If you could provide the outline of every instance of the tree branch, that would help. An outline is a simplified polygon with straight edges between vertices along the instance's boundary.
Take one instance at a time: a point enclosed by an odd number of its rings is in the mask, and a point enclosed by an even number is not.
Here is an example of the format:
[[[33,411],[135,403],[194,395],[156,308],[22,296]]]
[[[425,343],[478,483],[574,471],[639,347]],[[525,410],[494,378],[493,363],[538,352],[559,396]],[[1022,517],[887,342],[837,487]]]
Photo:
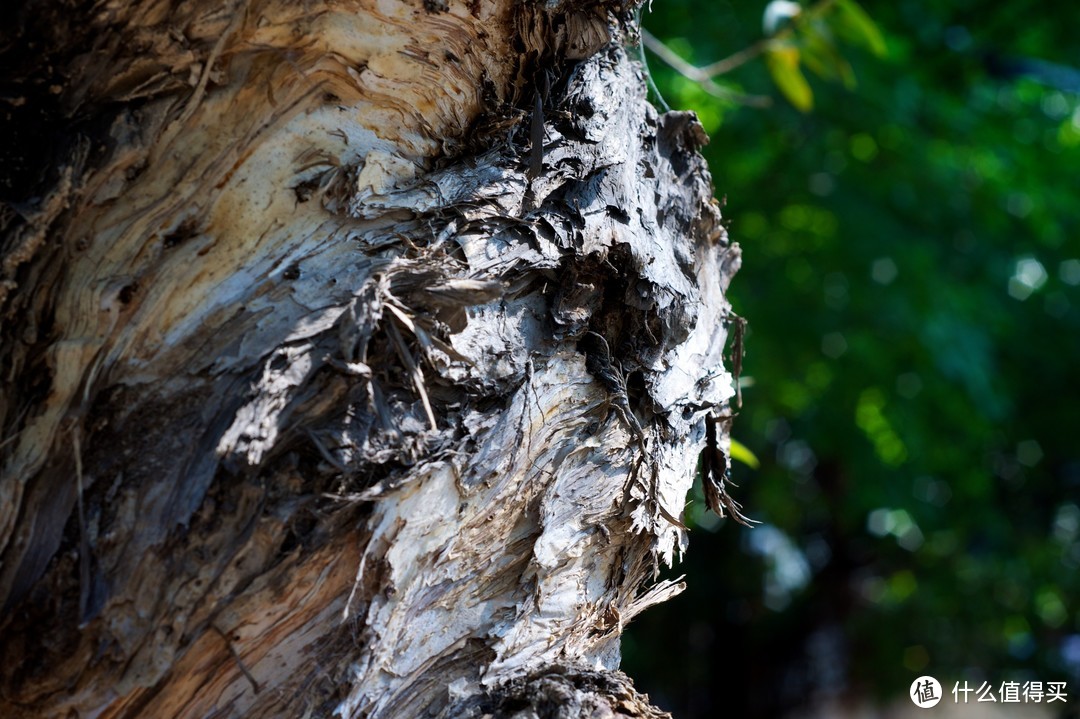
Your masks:
[[[731,65],[727,70],[710,73],[707,69],[725,63],[731,63],[736,59],[734,55],[724,60],[714,63],[706,68],[699,68],[685,61],[666,45],[642,27],[640,31],[644,45],[668,65],[685,77],[698,83],[710,94],[722,99],[753,107],[769,107],[773,101],[766,96],[744,94],[719,85],[713,81],[712,77],[737,67],[761,52],[763,48]],[[751,46],[737,55],[750,52],[755,46]]]

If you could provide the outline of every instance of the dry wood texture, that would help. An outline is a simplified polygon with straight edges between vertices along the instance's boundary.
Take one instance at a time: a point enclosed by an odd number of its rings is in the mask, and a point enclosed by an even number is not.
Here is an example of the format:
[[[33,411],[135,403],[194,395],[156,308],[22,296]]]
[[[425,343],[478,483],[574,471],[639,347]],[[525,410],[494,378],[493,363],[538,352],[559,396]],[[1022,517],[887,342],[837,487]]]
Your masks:
[[[706,136],[690,114],[658,115],[644,98],[644,78],[622,47],[633,40],[632,6],[587,0],[535,3],[516,0],[27,1],[2,40],[8,81],[0,98],[11,141],[5,146],[0,240],[0,715],[7,717],[658,716],[615,671],[625,622],[680,589],[678,584],[653,585],[657,562],[670,562],[687,544],[678,518],[707,438],[734,394],[722,355],[729,318],[724,289],[739,264],[738,248],[726,239],[703,161],[696,151]]]

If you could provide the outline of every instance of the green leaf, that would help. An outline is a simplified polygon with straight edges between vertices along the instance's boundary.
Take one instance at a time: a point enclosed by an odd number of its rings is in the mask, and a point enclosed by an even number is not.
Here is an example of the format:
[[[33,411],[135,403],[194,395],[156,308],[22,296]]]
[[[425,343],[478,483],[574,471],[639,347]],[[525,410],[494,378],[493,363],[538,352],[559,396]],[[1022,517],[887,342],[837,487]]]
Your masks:
[[[830,81],[840,81],[850,90],[855,88],[855,77],[851,65],[837,50],[827,26],[820,22],[806,24],[801,30],[801,59],[808,69],[823,79]]]
[[[783,46],[766,51],[765,62],[774,82],[782,93],[795,108],[802,112],[809,112],[813,106],[813,93],[799,66],[800,60],[800,53],[797,47]]]
[[[755,470],[759,468],[760,464],[758,459],[746,446],[734,439],[730,439],[730,450],[731,458],[744,464]]]
[[[853,0],[836,0],[837,11],[833,16],[836,22],[836,29],[840,35],[853,44],[864,46],[879,57],[884,57],[887,53],[887,47],[879,28],[867,13]]]

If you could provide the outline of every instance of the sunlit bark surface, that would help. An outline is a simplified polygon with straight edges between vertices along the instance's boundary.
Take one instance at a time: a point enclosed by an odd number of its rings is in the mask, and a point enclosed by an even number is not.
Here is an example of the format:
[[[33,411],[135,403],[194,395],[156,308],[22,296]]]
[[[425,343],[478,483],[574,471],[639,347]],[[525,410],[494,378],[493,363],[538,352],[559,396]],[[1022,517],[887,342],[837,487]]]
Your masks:
[[[722,460],[732,381],[722,359],[730,312],[723,293],[740,260],[722,228],[699,147],[706,136],[690,114],[659,114],[646,102],[643,76],[624,48],[633,45],[632,8],[618,2],[487,0],[285,0],[90,2],[29,1],[5,38],[3,209],[0,244],[0,715],[7,717],[287,717],[556,716],[662,716],[617,673],[620,631],[633,616],[681,588],[653,577],[687,545],[679,518],[708,434]],[[712,504],[727,500],[713,477]]]

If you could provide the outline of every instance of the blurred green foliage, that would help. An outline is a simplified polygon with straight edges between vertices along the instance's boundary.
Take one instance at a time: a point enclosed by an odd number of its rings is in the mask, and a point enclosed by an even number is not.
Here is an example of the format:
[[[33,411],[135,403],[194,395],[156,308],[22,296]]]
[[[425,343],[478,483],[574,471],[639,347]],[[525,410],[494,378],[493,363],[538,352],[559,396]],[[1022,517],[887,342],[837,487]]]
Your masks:
[[[735,465],[736,497],[762,526],[750,529],[706,515],[700,495],[691,510],[691,549],[676,573],[688,573],[689,591],[638,619],[625,641],[625,667],[656,700],[684,719],[716,716],[773,717],[829,696],[904,697],[913,678],[931,673],[949,690],[957,680],[1069,681],[1070,702],[1080,702],[1080,102],[1080,32],[1080,6],[1000,0],[903,0],[863,5],[885,44],[880,57],[865,43],[835,43],[855,83],[806,73],[814,110],[802,113],[788,101],[762,58],[713,79],[734,94],[774,95],[773,107],[758,110],[720,99],[647,53],[651,75],[673,109],[694,109],[713,139],[706,151],[733,239],[743,246],[744,261],[729,294],[737,312],[749,319],[743,405],[733,436],[761,461],[758,469]],[[760,41],[765,3],[706,0],[657,0],[642,25],[699,68]]]

